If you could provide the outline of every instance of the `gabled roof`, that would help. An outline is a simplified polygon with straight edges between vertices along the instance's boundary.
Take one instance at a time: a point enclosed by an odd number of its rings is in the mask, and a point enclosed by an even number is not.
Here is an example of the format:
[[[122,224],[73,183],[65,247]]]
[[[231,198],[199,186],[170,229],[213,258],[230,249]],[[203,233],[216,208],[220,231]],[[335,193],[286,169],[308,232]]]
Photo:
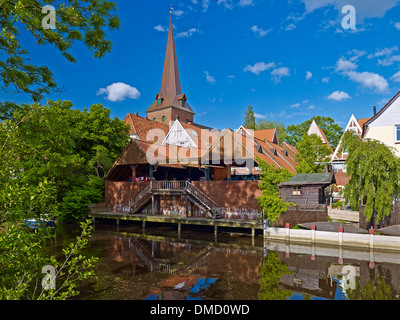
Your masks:
[[[243,126],[241,126],[235,131],[239,133],[244,132],[247,136],[252,137],[254,137],[261,140],[266,140],[274,143],[279,144],[279,141],[276,128],[259,130],[252,130],[247,128]]]
[[[363,137],[365,136],[368,130],[368,126],[374,121],[380,117],[400,96],[400,91],[396,93],[396,94],[382,109],[367,121],[364,123],[363,128],[364,126],[363,133]]]
[[[168,134],[169,130],[169,126],[166,124],[153,121],[139,116],[134,114],[128,113],[126,117],[125,117],[123,121],[130,126],[130,130],[129,134],[132,136],[137,135],[139,139],[143,141],[147,141],[149,131],[154,129],[158,129],[164,131],[164,136]]]
[[[328,140],[327,139],[324,133],[320,128],[315,121],[316,120],[313,120],[308,131],[308,135],[315,134],[321,138],[324,144],[326,144],[331,150],[331,147]]]
[[[325,185],[329,185],[333,183],[334,181],[334,177],[333,173],[301,173],[294,176],[288,180],[284,182],[279,184],[279,186],[303,185],[312,185],[316,184]]]

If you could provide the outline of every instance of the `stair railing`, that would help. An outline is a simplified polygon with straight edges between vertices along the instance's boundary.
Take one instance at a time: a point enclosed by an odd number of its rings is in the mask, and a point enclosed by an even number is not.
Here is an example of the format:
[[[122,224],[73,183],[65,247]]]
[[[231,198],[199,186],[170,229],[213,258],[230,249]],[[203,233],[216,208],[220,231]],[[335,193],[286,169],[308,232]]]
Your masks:
[[[194,196],[201,201],[206,205],[213,211],[214,215],[215,217],[216,215],[218,204],[215,202],[200,190],[194,186],[194,185],[189,182],[187,182],[186,186],[186,190]]]

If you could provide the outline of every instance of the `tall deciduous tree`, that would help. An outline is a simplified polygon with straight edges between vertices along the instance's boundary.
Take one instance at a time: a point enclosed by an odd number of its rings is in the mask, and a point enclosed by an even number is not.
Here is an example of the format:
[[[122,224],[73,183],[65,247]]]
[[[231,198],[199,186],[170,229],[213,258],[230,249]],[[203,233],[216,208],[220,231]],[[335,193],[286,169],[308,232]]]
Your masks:
[[[262,170],[261,181],[262,181],[260,187],[262,191],[262,194],[258,200],[259,205],[266,215],[267,218],[270,224],[271,223],[275,222],[281,214],[285,213],[290,206],[294,205],[291,203],[285,202],[279,197],[279,193],[278,184],[285,181],[289,180],[293,175],[287,169],[274,167],[271,165],[260,159],[258,159],[258,163]]]
[[[0,23],[1,27],[0,38],[0,90],[6,92],[29,94],[34,101],[38,101],[47,93],[59,89],[51,71],[47,66],[33,64],[29,57],[29,53],[22,42],[20,29],[28,31],[39,46],[48,45],[50,51],[55,49],[70,62],[77,61],[70,52],[73,44],[80,42],[93,52],[93,57],[100,58],[111,51],[112,45],[111,41],[107,39],[106,30],[115,30],[119,28],[121,22],[116,14],[117,6],[114,2],[102,0],[67,0],[62,2],[43,0],[1,0],[0,5]],[[43,28],[42,21],[46,19],[47,11],[42,12],[43,7],[51,5],[55,8],[55,29],[49,28]]]
[[[390,215],[392,203],[392,196],[397,196],[400,190],[400,161],[395,155],[393,149],[379,141],[368,139],[363,141],[354,133],[349,131],[344,134],[342,147],[349,153],[346,162],[347,173],[350,177],[349,183],[345,187],[344,194],[346,201],[354,208],[358,208],[360,202],[365,205],[364,211],[367,221],[371,221],[375,214],[377,223]]]
[[[252,106],[248,106],[248,108],[245,113],[244,121],[243,125],[245,128],[255,130],[256,125],[255,121],[255,117],[254,113],[253,108]]]
[[[293,146],[297,146],[298,143],[302,138],[305,133],[307,133],[313,120],[315,120],[318,125],[325,135],[331,146],[334,148],[338,145],[341,137],[343,133],[343,129],[336,123],[335,123],[334,119],[329,117],[313,116],[312,118],[300,124],[296,125],[291,125],[287,127],[286,141]]]
[[[298,152],[296,160],[298,164],[296,168],[296,173],[312,173],[323,172],[327,163],[328,163],[331,151],[327,145],[323,143],[322,139],[315,134],[309,135],[307,133],[303,135],[302,140],[298,142],[297,147]]]

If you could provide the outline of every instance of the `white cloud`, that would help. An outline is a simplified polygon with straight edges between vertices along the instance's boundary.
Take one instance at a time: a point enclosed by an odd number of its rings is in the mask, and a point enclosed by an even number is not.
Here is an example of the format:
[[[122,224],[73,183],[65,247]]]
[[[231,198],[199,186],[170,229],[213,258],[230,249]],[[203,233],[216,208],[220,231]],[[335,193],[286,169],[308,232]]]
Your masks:
[[[260,37],[264,37],[265,36],[273,30],[272,28],[267,30],[265,30],[261,28],[260,28],[256,25],[255,25],[251,27],[251,29],[253,32],[255,34]]]
[[[396,50],[397,52],[399,47],[395,46],[391,48],[385,48],[377,50],[374,54],[367,55],[369,59],[377,58],[381,58],[383,59],[378,59],[378,65],[386,66],[390,66],[391,65],[395,62],[399,62],[400,60],[400,55],[392,55]]]
[[[306,71],[306,80],[307,80],[311,79],[313,75],[312,74],[310,71]]]
[[[394,27],[398,30],[400,30],[400,22],[395,22],[394,25]]]
[[[329,77],[324,77],[324,79],[323,77],[321,81],[325,83],[329,83],[330,79]]]
[[[280,83],[282,77],[289,76],[290,74],[289,68],[285,67],[275,68],[271,73],[273,82],[276,84]]]
[[[367,18],[382,18],[387,12],[398,4],[398,0],[362,0],[364,1],[356,0],[301,0],[305,5],[306,12],[309,13],[321,8],[332,6],[334,6],[334,9],[339,11],[340,14],[342,8],[346,5],[352,5],[356,8],[357,18],[357,23],[362,22]]]
[[[259,113],[254,113],[254,117],[257,119],[265,119],[266,117],[266,115],[258,114]]]
[[[186,38],[190,37],[196,33],[200,32],[199,31],[199,30],[195,28],[192,28],[186,31],[182,32],[181,32],[176,35],[177,38]]]
[[[296,108],[300,107],[301,104],[299,103],[297,103],[292,105],[288,108]]]
[[[254,5],[253,0],[241,0],[237,1],[233,0],[218,0],[216,4],[221,5],[227,9],[232,10],[236,5],[240,7],[252,6]]]
[[[334,92],[330,94],[327,98],[328,99],[336,101],[343,101],[351,98],[346,92],[340,91],[334,91]]]
[[[154,29],[160,32],[167,32],[168,30],[167,28],[161,25],[158,25],[154,27]]]
[[[358,66],[355,63],[348,60],[346,60],[342,58],[340,58],[337,62],[336,67],[336,71],[339,72],[339,71],[344,72],[351,71],[357,69]]]
[[[182,16],[182,15],[186,13],[182,10],[173,10],[173,14],[178,17]]]
[[[137,99],[139,98],[141,94],[140,93],[136,88],[121,82],[117,82],[110,85],[105,88],[100,88],[97,93],[97,95],[101,95],[106,94],[106,99],[112,102],[122,101],[129,98],[130,99]]]
[[[212,84],[215,84],[216,82],[215,78],[213,76],[212,77],[208,71],[204,71],[204,72],[206,76],[206,81]]]
[[[306,108],[310,110],[317,108],[313,105],[310,105],[310,106]]]
[[[400,71],[399,71],[393,75],[390,79],[394,81],[395,82],[400,82]]]
[[[375,92],[382,93],[386,92],[388,88],[388,84],[387,80],[378,74],[373,73],[369,72],[362,72],[350,71],[345,73],[349,78],[351,80],[357,83],[361,84],[361,86],[369,89],[373,89]]]
[[[291,31],[296,29],[298,27],[293,23],[290,24],[285,27],[285,31]]]
[[[244,68],[244,71],[249,71],[257,75],[258,75],[262,72],[275,67],[275,63],[273,62],[267,64],[264,62],[258,62],[253,65],[254,66],[249,65]]]

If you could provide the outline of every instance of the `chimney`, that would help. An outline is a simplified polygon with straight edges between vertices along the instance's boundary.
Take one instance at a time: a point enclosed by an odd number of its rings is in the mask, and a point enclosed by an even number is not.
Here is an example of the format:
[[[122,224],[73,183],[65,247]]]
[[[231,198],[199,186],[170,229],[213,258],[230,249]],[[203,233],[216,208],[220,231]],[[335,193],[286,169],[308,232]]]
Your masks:
[[[375,117],[376,114],[376,106],[373,107],[373,113]]]
[[[138,116],[138,112],[135,112],[135,116]]]

